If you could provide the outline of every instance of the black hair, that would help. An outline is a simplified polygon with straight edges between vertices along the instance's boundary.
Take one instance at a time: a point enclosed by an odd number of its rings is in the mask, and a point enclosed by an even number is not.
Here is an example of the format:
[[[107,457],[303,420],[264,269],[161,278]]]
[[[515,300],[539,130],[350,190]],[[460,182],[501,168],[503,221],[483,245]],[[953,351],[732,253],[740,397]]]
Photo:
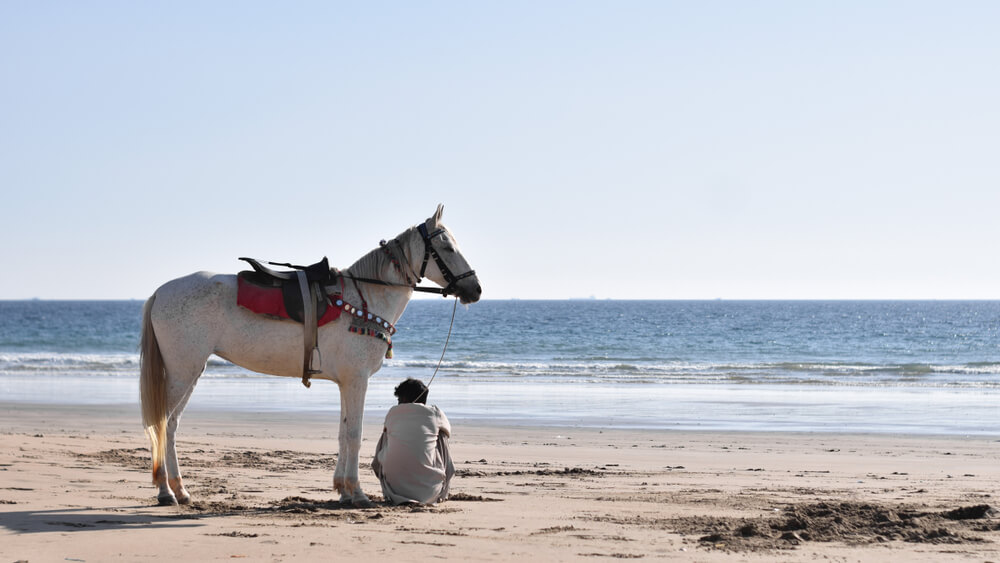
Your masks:
[[[398,385],[394,390],[394,394],[398,399],[399,404],[408,403],[417,403],[426,404],[428,388],[422,381],[412,378],[408,378]]]

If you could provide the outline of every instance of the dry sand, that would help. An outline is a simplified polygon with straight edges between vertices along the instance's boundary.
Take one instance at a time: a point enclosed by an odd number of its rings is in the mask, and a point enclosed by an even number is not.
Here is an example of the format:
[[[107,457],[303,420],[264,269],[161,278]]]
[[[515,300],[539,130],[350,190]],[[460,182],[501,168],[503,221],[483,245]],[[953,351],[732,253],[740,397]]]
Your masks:
[[[148,452],[136,409],[0,404],[0,563],[18,561],[384,560],[541,561],[629,559],[695,561],[1000,561],[1000,484],[1000,439],[984,438],[825,434],[689,432],[471,426],[456,419],[452,450],[458,471],[452,499],[433,508],[379,507],[367,509],[340,506],[331,488],[337,433],[335,416],[315,414],[258,414],[188,411],[181,426],[179,452],[193,504],[185,507],[157,507],[148,471]],[[373,500],[381,500],[378,484],[367,465],[380,429],[378,420],[367,421],[361,482]]]

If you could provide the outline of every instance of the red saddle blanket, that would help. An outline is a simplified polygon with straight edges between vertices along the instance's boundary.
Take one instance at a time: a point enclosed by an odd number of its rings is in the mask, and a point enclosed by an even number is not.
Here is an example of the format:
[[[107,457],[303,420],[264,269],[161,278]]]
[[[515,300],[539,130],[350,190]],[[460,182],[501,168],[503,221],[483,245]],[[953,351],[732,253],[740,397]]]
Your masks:
[[[284,319],[291,319],[286,309],[281,288],[263,287],[245,280],[239,275],[238,284],[237,305],[256,313]],[[322,326],[339,318],[343,309],[330,305],[318,320],[317,325]]]

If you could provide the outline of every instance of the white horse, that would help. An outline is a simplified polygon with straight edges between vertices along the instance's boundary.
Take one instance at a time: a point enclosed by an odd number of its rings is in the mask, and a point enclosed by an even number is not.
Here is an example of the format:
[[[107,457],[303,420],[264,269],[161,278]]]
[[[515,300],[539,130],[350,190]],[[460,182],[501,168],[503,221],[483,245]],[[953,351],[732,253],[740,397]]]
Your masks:
[[[159,487],[158,500],[160,505],[185,504],[192,498],[183,486],[175,446],[175,436],[180,416],[212,353],[247,369],[265,374],[298,378],[303,376],[303,325],[294,321],[266,318],[237,305],[237,276],[200,272],[168,282],[158,289],[144,306],[141,346],[141,389],[143,421],[152,446],[153,483]],[[451,232],[441,224],[442,206],[438,206],[436,213],[424,223],[408,229],[393,240],[368,253],[342,273],[343,298],[349,313],[366,302],[368,310],[393,325],[399,320],[417,284],[424,276],[445,288],[443,293],[456,295],[464,304],[478,301],[482,291],[477,277],[461,253]],[[374,331],[376,339],[348,329],[358,321],[353,314],[342,314],[339,319],[317,329],[323,372],[312,377],[337,382],[341,396],[339,450],[333,482],[342,502],[360,506],[373,505],[359,485],[359,460],[364,405],[369,377],[379,369],[387,352],[386,332]]]

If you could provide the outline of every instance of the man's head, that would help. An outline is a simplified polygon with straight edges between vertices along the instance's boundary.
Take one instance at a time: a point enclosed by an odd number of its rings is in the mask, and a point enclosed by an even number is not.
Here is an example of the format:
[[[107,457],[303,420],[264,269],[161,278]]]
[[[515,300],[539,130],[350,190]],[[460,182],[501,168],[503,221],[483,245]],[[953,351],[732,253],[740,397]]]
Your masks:
[[[419,380],[411,378],[407,378],[395,388],[394,394],[398,399],[398,404],[411,403],[418,403],[425,404],[427,399],[428,387]]]

